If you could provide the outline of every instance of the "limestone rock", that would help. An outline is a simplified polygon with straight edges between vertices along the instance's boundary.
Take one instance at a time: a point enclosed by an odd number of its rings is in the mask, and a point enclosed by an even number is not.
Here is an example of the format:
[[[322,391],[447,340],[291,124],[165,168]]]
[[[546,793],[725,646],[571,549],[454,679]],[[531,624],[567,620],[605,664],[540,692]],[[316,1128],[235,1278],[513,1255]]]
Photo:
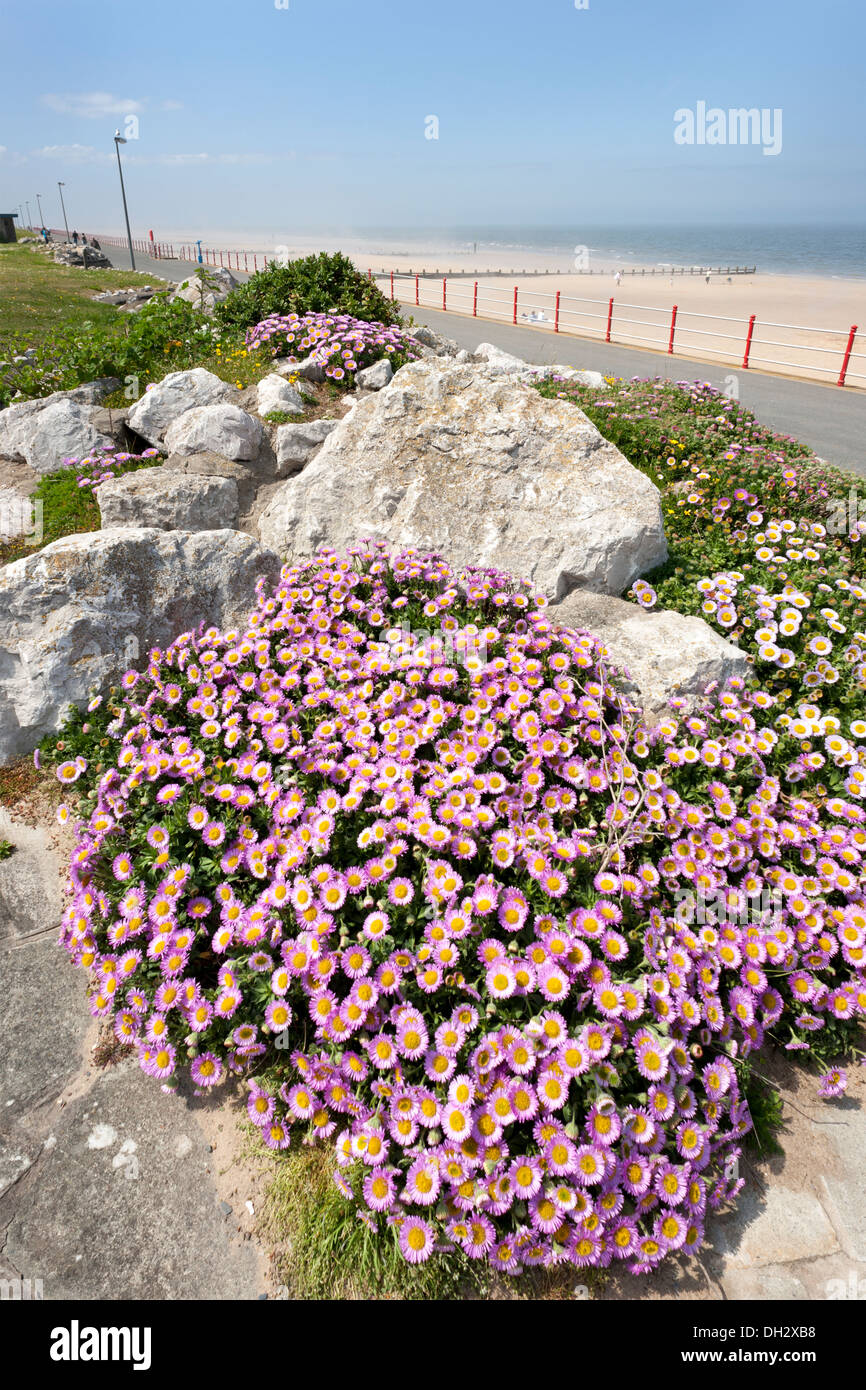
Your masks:
[[[204,283],[194,274],[179,284],[170,297],[170,301],[182,300],[202,309],[207,313],[212,313],[215,304],[225,301],[239,283],[227,268],[206,267],[204,271]]]
[[[339,422],[335,420],[320,419],[296,424],[285,424],[277,428],[276,441],[277,476],[285,477],[300,470],[326,438],[336,429]]]
[[[95,489],[103,528],[126,527],[153,527],[163,530],[208,531],[235,527],[238,513],[238,493],[236,481],[216,476],[199,476],[174,472],[164,467],[142,469],[110,480]]]
[[[304,409],[304,402],[298,390],[278,373],[273,373],[259,381],[257,389],[257,410],[262,417],[272,412],[302,413]]]
[[[165,433],[166,452],[184,455],[210,451],[234,460],[252,460],[258,453],[262,438],[262,425],[259,420],[233,404],[218,403],[196,407],[174,420]]]
[[[34,470],[42,474],[55,472],[62,468],[67,457],[79,459],[96,452],[113,449],[115,445],[111,436],[98,430],[91,421],[91,407],[67,399],[57,401],[38,413],[34,421],[34,426],[24,447],[25,460]]]
[[[675,695],[699,696],[713,680],[723,684],[730,676],[744,676],[748,669],[747,657],[739,648],[724,640],[703,619],[666,610],[653,612],[611,596],[578,589],[547,611],[549,621],[572,629],[588,631],[606,645],[611,666],[629,673],[630,681],[623,682],[649,717],[662,715],[668,707],[668,700]]]
[[[26,461],[28,447],[37,423],[37,417],[51,406],[63,401],[84,405],[95,405],[121,385],[118,378],[103,378],[82,385],[69,391],[52,393],[48,396],[16,402],[0,412],[0,457],[21,461]]]
[[[131,428],[153,445],[161,446],[167,429],[178,417],[195,408],[223,401],[232,401],[237,395],[237,390],[206,369],[196,368],[190,370],[171,373],[145,393],[131,408],[128,421]]]
[[[58,730],[69,704],[82,705],[93,689],[115,682],[126,668],[143,660],[152,645],[165,646],[181,633],[196,628],[201,622],[243,627],[254,605],[257,580],[275,583],[279,572],[278,559],[244,533],[222,530],[191,533],[143,528],[122,528],[68,536],[0,569],[0,763],[31,750],[47,732]]]
[[[411,332],[413,338],[438,356],[455,356],[459,349],[459,345],[456,341],[445,337],[426,325],[413,325]]]
[[[357,386],[365,390],[374,391],[382,389],[388,385],[392,379],[394,374],[390,359],[383,358],[375,363],[357,372],[355,380]]]
[[[566,401],[541,399],[538,393],[505,377],[491,380],[481,368],[436,359],[406,364],[387,388],[359,402],[330,435],[313,462],[277,490],[262,515],[260,533],[266,545],[294,558],[310,555],[324,544],[339,549],[364,537],[382,539],[394,546],[439,550],[453,566],[493,566],[530,580],[554,600],[581,586],[616,594],[666,557],[659,494],[654,485],[601,436],[580,409]]]

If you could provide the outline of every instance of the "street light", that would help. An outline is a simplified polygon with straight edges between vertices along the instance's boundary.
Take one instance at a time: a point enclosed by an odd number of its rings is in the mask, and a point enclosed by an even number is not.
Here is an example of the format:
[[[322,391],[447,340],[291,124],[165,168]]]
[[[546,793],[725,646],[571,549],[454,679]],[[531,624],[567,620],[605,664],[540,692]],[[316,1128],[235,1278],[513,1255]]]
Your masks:
[[[32,219],[30,207],[29,200],[25,200],[27,209],[27,220],[28,230],[33,230],[32,223]]]
[[[60,192],[60,196],[64,222],[66,233],[66,240],[68,244],[70,239],[67,219],[65,209],[65,205],[63,197],[62,189],[65,185],[63,181],[58,181],[58,188]]]
[[[41,207],[41,195],[37,194],[36,197],[39,212],[40,228],[44,226],[44,219]]]
[[[127,142],[125,138],[121,136],[118,129],[114,136],[122,194],[128,241],[129,250],[132,270],[136,270],[128,213],[119,147]]]

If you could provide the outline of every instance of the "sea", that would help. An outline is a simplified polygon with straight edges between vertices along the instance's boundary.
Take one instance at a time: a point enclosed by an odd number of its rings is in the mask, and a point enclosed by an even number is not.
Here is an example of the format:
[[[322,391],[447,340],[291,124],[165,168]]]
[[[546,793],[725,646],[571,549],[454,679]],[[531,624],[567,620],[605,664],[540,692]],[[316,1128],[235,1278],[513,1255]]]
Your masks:
[[[585,246],[594,264],[652,267],[754,265],[759,272],[815,276],[866,278],[866,224],[791,225],[600,225],[575,223],[568,226],[478,226],[426,231],[396,228],[359,228],[350,234],[372,253],[402,250],[415,255],[450,251],[463,253],[477,246],[478,253],[530,253],[569,258]]]
[[[349,225],[315,228],[294,225],[240,229],[159,229],[156,239],[180,246],[202,237],[205,247],[294,256],[316,250],[341,250],[359,260],[368,257],[373,267],[388,266],[390,257],[403,256],[420,263],[432,258],[447,267],[452,257],[461,265],[507,264],[518,270],[548,269],[566,272],[586,266],[601,271],[639,267],[661,271],[670,267],[755,267],[759,273],[866,279],[866,224],[732,224],[574,224],[557,226],[481,225],[445,227],[355,226]]]

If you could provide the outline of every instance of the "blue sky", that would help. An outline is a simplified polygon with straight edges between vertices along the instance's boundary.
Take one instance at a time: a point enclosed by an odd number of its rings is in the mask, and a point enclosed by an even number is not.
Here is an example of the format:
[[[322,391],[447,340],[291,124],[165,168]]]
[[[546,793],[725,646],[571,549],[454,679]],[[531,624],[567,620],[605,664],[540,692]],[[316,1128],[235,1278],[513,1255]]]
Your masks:
[[[0,95],[0,211],[41,194],[47,222],[60,224],[57,179],[65,180],[70,224],[108,232],[122,229],[112,134],[136,116],[139,134],[124,149],[133,232],[170,227],[346,231],[367,226],[441,227],[501,224],[866,221],[866,99],[862,77],[866,11],[861,0],[702,0],[591,0],[584,10],[565,0],[291,0],[279,10],[273,0],[149,0],[141,5],[96,0],[6,4],[1,18],[5,59]],[[753,145],[676,145],[674,111],[708,106],[782,109],[783,142],[776,157]],[[425,120],[437,117],[439,139],[425,139]]]

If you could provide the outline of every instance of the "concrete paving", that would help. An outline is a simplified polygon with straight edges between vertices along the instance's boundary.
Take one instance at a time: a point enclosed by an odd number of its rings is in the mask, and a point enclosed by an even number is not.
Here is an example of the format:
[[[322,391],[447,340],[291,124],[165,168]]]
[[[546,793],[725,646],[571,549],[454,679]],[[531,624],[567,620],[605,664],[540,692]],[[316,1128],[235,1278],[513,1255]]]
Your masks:
[[[83,977],[56,944],[61,909],[61,859],[48,830],[11,822],[1,813],[0,833],[19,847],[0,867],[0,1214],[0,1280],[40,1281],[43,1299],[258,1299],[266,1291],[265,1260],[246,1232],[238,1234],[232,1206],[226,1201],[214,1152],[213,1107],[209,1100],[165,1095],[130,1059],[100,1070],[90,1052],[98,1030],[87,1009]]]

